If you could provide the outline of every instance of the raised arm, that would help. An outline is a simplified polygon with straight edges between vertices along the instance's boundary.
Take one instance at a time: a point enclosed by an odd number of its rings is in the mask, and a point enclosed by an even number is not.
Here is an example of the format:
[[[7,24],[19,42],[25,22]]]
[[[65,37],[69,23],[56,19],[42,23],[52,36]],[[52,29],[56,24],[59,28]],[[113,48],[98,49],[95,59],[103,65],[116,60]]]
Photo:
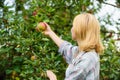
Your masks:
[[[68,64],[70,64],[71,63],[75,53],[78,53],[78,49],[77,46],[74,46],[70,43],[66,41],[65,41],[60,38],[55,34],[47,23],[45,23],[47,27],[45,31],[44,30],[44,34],[49,36],[56,44],[59,48],[59,52],[62,56],[63,54],[63,56]]]
[[[65,40],[63,40],[55,34],[47,23],[45,23],[47,27],[45,31],[44,30],[44,34],[49,36],[55,43],[59,48],[60,46],[64,41]]]

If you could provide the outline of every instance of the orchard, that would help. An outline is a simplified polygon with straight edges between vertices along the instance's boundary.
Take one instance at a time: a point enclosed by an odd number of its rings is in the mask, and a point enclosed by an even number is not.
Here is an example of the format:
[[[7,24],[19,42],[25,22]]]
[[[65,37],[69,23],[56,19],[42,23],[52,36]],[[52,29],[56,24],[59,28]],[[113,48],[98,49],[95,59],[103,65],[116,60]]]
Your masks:
[[[46,28],[46,24],[44,23],[48,23],[56,34],[62,38],[70,42],[75,45],[77,44],[71,39],[71,34],[70,30],[72,26],[72,22],[74,17],[78,14],[85,12],[87,12],[96,15],[100,10],[103,4],[109,5],[119,9],[120,7],[120,2],[119,0],[115,0],[116,4],[115,5],[107,4],[106,3],[107,0],[98,0],[94,1],[88,0],[13,0],[14,4],[10,5],[5,4],[5,0],[0,0],[0,80],[49,80],[46,75],[46,70],[51,70],[57,75],[57,79],[60,80],[64,80],[65,75],[65,71],[68,65],[62,57],[58,52],[58,48],[53,41],[42,33]],[[120,21],[118,20],[114,21],[118,32],[112,31],[110,31],[105,27],[107,23],[108,24],[112,26],[113,26],[111,18],[109,14],[105,14],[108,16],[104,18],[98,17],[98,18],[100,22],[104,22],[105,24],[101,24],[101,33],[102,41],[105,47],[105,49],[104,53],[100,55],[100,60],[101,64],[100,69],[100,80],[120,80],[120,51],[115,44],[115,42],[120,40]],[[115,33],[116,35],[117,33],[117,37],[115,40],[114,37]]]

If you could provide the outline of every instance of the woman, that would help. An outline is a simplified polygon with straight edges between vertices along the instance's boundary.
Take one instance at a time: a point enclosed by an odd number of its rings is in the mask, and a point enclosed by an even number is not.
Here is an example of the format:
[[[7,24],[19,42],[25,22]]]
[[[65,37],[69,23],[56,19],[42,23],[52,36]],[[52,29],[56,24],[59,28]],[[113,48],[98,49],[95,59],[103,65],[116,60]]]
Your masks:
[[[99,55],[103,50],[103,46],[100,39],[100,26],[98,21],[95,17],[94,15],[88,13],[84,13],[76,16],[73,21],[73,27],[71,28],[72,38],[73,40],[77,42],[78,46],[74,46],[70,43],[66,41],[65,41],[60,38],[51,30],[50,26],[46,23],[45,24],[47,25],[47,29],[44,32],[44,34],[49,36],[56,44],[59,48],[59,53],[62,54],[66,61],[69,65],[66,71],[65,80],[99,80],[99,72],[100,68]],[[48,70],[47,73],[48,78],[51,80],[57,80],[56,76],[52,71]]]

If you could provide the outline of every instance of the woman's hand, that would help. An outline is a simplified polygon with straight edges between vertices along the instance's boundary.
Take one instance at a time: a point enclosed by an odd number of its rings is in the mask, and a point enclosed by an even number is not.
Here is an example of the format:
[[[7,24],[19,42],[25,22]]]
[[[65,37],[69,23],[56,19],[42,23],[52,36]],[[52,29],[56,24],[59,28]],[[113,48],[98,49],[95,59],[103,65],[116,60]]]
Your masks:
[[[53,31],[52,30],[48,24],[44,22],[44,23],[46,26],[46,28],[44,32],[45,35],[50,36],[50,35]]]
[[[57,80],[56,75],[50,70],[45,71],[47,72],[47,77],[51,80]]]
[[[47,23],[45,23],[46,27],[47,27],[44,32],[44,34],[49,36],[56,44],[59,48],[60,46],[60,45],[65,41],[60,38],[55,34]]]

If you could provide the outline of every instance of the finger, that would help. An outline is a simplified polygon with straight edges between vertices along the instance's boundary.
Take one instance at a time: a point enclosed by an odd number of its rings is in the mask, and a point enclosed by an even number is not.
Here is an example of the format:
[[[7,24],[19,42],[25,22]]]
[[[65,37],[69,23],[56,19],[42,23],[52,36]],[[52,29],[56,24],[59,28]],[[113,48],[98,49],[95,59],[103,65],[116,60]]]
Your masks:
[[[46,72],[49,79],[52,80],[57,80],[56,76],[51,70],[47,70]]]
[[[53,74],[55,74],[50,70],[45,71],[47,72],[47,76],[48,74],[49,76]]]
[[[50,70],[45,71],[49,74],[50,72],[51,74],[51,70]]]
[[[51,28],[50,27],[46,22],[43,23],[46,25],[47,29]]]
[[[45,22],[41,22],[46,26],[47,26]]]
[[[48,79],[49,77],[50,79],[51,75],[50,71],[46,71]]]
[[[47,26],[49,26],[46,22],[42,22]]]

